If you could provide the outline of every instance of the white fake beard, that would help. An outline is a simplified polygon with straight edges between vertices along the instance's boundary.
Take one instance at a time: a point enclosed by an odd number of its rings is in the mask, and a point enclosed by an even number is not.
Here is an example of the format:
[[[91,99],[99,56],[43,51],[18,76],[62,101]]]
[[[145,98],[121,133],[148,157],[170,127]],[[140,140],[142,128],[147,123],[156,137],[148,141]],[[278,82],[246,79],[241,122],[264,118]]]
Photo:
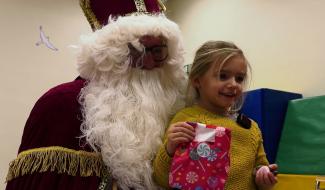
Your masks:
[[[176,77],[178,73],[167,67],[167,70],[163,68],[155,69],[151,70],[131,69],[121,78],[112,77],[104,82],[90,82],[83,90],[81,94],[81,98],[84,110],[84,121],[82,125],[82,130],[89,144],[94,148],[101,152],[104,163],[107,165],[113,178],[117,181],[119,188],[124,189],[134,188],[135,189],[157,189],[152,178],[152,162],[159,147],[162,144],[161,139],[171,115],[175,113],[179,107],[175,108],[175,103],[179,100],[182,88],[182,77]],[[175,73],[173,77],[171,73]]]

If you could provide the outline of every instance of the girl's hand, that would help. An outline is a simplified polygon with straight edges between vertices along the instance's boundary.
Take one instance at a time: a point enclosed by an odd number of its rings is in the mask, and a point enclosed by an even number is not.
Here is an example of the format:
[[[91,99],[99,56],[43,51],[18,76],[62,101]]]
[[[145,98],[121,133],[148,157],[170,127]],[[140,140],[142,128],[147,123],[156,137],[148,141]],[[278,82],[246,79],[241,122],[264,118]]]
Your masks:
[[[178,145],[182,143],[186,143],[191,141],[194,139],[195,135],[195,131],[193,127],[187,123],[185,122],[176,122],[178,123],[171,124],[167,131],[167,142],[166,149],[167,153],[171,156],[173,156],[175,152]]]
[[[266,190],[272,188],[275,183],[277,183],[277,179],[273,172],[271,171],[276,171],[278,167],[276,164],[272,164],[268,166],[263,166],[261,167],[256,171],[255,182],[259,188],[260,189]]]

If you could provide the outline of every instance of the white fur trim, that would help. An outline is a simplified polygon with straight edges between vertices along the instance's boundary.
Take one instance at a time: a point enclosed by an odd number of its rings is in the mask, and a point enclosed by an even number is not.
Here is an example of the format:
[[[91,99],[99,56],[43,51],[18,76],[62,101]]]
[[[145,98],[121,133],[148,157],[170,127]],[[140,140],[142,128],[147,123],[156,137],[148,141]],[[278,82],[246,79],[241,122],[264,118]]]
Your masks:
[[[134,44],[138,43],[139,37],[145,35],[164,36],[167,40],[169,53],[169,57],[166,64],[172,64],[176,62],[172,61],[179,55],[184,53],[183,44],[181,36],[181,33],[177,24],[171,21],[161,14],[162,15],[134,15],[122,17],[119,17],[115,20],[111,19],[109,24],[89,35],[88,37],[81,39],[82,43],[80,52],[78,54],[78,69],[81,77],[88,79],[98,78],[102,74],[109,71],[115,73],[124,73],[129,63],[128,57],[129,51],[127,44],[129,42]],[[182,62],[177,61],[177,64],[184,64]]]

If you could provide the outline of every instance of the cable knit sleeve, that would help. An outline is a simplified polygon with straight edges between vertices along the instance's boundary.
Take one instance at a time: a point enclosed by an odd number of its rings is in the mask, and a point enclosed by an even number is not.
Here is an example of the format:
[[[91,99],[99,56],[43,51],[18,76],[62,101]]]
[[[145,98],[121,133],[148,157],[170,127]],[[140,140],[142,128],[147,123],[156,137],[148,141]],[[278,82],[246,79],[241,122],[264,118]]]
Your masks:
[[[167,153],[166,149],[167,139],[166,135],[165,134],[163,141],[164,143],[161,145],[153,163],[153,171],[154,169],[153,175],[155,180],[157,184],[167,189],[171,189],[169,187],[168,179],[169,181],[169,172],[172,159]],[[192,121],[191,116],[183,110],[179,112],[178,112],[171,121],[170,124],[183,121]]]
[[[256,166],[263,165],[269,165],[269,163],[267,159],[263,144],[263,140],[260,128],[258,126],[255,122],[253,122],[253,126],[256,130],[255,129],[256,136],[258,141],[256,142],[258,142],[257,147],[256,159],[255,164],[256,162]]]
[[[165,148],[167,141],[168,140],[165,140],[163,145],[160,148],[153,163],[153,167],[154,171],[153,175],[155,180],[158,185],[163,187],[167,189],[169,188],[168,183],[169,175],[169,171],[172,158],[167,153]]]

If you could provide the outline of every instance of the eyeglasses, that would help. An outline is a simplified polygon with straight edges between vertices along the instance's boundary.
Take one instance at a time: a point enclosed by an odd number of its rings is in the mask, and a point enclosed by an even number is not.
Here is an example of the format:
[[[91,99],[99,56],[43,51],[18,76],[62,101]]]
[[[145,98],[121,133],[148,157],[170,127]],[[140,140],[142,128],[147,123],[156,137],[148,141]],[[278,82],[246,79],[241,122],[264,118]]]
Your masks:
[[[161,62],[167,59],[168,55],[168,49],[167,45],[157,45],[155,46],[149,47],[145,47],[145,53],[149,53],[150,52],[154,61],[157,62]]]

